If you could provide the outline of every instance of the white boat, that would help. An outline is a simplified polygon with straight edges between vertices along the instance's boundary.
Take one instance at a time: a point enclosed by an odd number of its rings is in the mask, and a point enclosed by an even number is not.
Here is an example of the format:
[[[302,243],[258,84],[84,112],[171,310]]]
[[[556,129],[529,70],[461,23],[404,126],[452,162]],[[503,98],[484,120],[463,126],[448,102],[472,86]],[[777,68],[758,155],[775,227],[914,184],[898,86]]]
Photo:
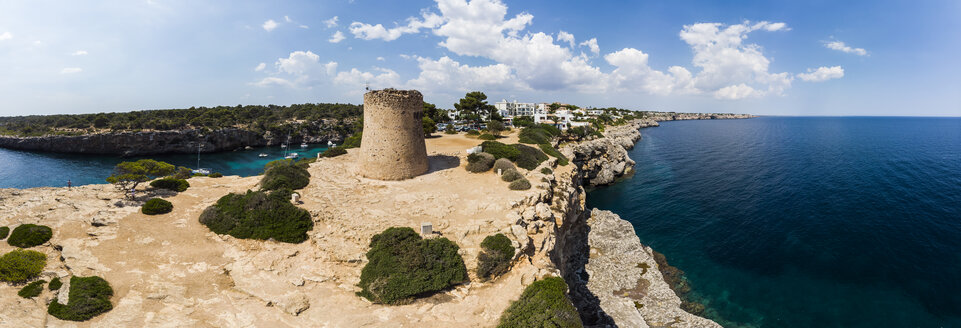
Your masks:
[[[299,146],[302,148],[307,148],[308,146],[308,144],[307,143],[303,143]]]
[[[294,159],[299,157],[299,154],[294,152],[295,153],[291,153],[284,158],[288,159]]]
[[[264,157],[268,157],[269,155],[266,153],[260,153],[258,156],[262,158]]]
[[[327,144],[328,144],[329,147],[331,147],[335,145],[332,141],[329,140]]]
[[[281,146],[280,144],[281,148],[287,148],[287,144],[281,144]]]
[[[196,174],[209,175],[211,172],[211,170],[206,168],[200,168],[192,170],[192,173]]]

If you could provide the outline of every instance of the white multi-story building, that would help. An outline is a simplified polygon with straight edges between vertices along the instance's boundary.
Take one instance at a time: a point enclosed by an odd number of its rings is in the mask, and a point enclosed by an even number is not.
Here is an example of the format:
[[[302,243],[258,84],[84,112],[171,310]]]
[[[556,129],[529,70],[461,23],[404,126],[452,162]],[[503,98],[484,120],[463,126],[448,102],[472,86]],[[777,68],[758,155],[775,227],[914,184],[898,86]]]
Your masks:
[[[500,115],[503,117],[524,116],[532,116],[535,114],[537,106],[533,103],[522,103],[515,100],[511,102],[505,101],[507,100],[503,100],[495,103],[495,107]]]

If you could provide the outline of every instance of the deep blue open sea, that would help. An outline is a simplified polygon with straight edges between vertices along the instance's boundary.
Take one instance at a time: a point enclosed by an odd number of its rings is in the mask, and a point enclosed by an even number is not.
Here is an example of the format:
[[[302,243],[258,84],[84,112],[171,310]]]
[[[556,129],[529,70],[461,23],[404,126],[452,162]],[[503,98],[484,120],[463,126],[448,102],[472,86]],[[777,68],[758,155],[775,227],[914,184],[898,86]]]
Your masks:
[[[961,118],[811,117],[766,117],[744,120],[662,122],[660,127],[642,129],[643,138],[629,154],[637,162],[634,176],[611,186],[589,192],[588,206],[611,210],[632,223],[642,242],[665,254],[670,263],[685,271],[694,290],[692,297],[708,306],[708,317],[728,327],[961,327]]]
[[[197,154],[181,154],[159,155],[129,158],[114,156],[63,154],[12,150],[0,148],[0,188],[27,188],[48,186],[65,187],[69,179],[73,185],[97,184],[106,183],[105,178],[110,175],[112,170],[117,163],[145,158],[163,161],[180,166],[197,168]],[[227,175],[251,176],[262,173],[264,165],[271,161],[284,158],[284,149],[278,146],[223,152],[200,155],[200,167]],[[318,153],[327,149],[326,145],[312,145],[304,150],[295,146],[290,151],[299,153],[301,157],[316,157]],[[261,153],[267,153],[269,157],[261,158],[257,156]]]

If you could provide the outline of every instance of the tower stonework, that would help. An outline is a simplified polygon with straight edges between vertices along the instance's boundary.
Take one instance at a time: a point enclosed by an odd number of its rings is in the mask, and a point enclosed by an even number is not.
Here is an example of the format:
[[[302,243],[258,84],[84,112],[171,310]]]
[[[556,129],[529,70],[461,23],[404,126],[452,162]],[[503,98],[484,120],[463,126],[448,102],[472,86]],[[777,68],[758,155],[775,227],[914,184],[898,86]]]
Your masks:
[[[424,173],[428,170],[428,163],[422,119],[423,111],[423,96],[418,90],[405,90],[386,89],[367,92],[364,96],[364,125],[359,164],[363,177],[382,180],[399,180],[408,179]]]

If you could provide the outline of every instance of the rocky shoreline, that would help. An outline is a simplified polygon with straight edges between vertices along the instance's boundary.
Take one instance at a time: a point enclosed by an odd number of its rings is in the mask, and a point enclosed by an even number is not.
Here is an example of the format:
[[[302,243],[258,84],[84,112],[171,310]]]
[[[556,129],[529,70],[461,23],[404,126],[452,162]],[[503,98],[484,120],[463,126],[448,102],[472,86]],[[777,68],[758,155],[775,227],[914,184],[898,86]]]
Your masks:
[[[66,153],[131,156],[166,154],[175,153],[196,153],[199,149],[205,153],[229,151],[251,147],[273,146],[281,144],[286,141],[285,136],[277,137],[237,128],[229,128],[211,131],[191,130],[134,132],[119,132],[74,136],[51,135],[47,136],[29,137],[0,136],[0,148],[35,151]],[[331,129],[326,129],[322,134],[299,137],[292,137],[290,142],[297,143],[326,144],[329,140],[339,144],[344,140],[345,136]]]

